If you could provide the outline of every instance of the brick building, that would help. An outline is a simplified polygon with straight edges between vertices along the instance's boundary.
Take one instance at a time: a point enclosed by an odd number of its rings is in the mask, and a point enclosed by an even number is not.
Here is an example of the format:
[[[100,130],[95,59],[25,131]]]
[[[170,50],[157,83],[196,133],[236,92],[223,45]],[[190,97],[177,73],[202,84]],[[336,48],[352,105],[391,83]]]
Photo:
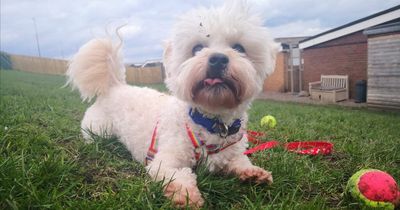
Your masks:
[[[275,70],[265,81],[263,90],[266,92],[299,92],[300,87],[301,83],[300,60],[300,52],[298,46],[299,42],[309,37],[283,37],[281,38],[276,38],[275,41],[281,45],[281,49],[277,56],[276,61],[276,65]]]
[[[314,36],[300,42],[299,47],[301,49],[302,67],[302,90],[307,90],[309,82],[319,81],[322,74],[329,75],[349,75],[350,98],[354,98],[355,94],[355,82],[358,80],[367,80],[368,58],[368,37],[362,32],[366,29],[393,22],[398,22],[400,19],[400,5],[355,21]]]
[[[264,81],[263,91],[281,92],[285,92],[285,79],[286,75],[287,57],[287,53],[283,52],[279,52],[276,59],[276,64],[274,72]]]

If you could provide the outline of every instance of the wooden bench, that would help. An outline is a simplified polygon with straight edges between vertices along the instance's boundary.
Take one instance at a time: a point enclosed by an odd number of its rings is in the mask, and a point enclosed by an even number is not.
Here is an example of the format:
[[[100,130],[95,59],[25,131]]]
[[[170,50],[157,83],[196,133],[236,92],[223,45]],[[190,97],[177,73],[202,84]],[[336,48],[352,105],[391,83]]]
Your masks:
[[[336,102],[345,100],[349,99],[349,84],[348,75],[321,75],[321,80],[316,82],[313,82],[309,83],[309,89],[310,97],[314,100],[319,100],[325,102]]]

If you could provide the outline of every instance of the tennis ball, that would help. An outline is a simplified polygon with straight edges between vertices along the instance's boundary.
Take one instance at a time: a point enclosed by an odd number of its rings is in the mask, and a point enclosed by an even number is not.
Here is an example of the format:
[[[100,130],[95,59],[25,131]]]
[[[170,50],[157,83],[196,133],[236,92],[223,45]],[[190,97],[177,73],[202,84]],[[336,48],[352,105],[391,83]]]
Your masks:
[[[277,123],[276,119],[272,116],[271,115],[267,115],[263,117],[262,118],[260,122],[260,123],[262,127],[267,126],[270,128],[274,128],[275,127]]]
[[[390,175],[385,172],[379,170],[373,169],[364,169],[355,173],[349,180],[346,187],[346,192],[350,194],[354,198],[362,204],[369,208],[375,208],[391,210],[396,208],[395,207],[398,203],[400,198],[400,194],[396,181]]]

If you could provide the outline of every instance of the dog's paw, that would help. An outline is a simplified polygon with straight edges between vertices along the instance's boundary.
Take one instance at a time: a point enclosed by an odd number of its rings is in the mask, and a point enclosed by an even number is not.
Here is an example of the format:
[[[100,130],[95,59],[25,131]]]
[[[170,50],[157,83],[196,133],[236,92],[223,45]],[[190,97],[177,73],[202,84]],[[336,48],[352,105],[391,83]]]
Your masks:
[[[193,209],[197,209],[203,206],[204,202],[204,200],[197,186],[185,186],[175,181],[171,181],[164,189],[164,195],[169,198],[170,198],[175,206],[180,208],[188,206]]]
[[[244,169],[239,172],[239,176],[240,180],[245,181],[254,181],[257,183],[263,183],[272,184],[273,182],[272,173],[261,168],[256,166],[252,166],[252,167]]]

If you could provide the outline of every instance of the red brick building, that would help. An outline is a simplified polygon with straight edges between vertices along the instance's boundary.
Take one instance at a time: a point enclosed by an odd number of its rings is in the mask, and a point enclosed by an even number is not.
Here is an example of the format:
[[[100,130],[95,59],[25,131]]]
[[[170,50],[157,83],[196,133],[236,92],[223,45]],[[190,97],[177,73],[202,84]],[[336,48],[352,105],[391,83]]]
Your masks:
[[[364,30],[375,26],[398,21],[400,18],[400,6],[397,6],[375,14],[328,31],[314,36],[300,42],[299,47],[301,49],[302,65],[302,90],[308,90],[308,82],[319,81],[322,74],[329,75],[349,75],[350,98],[354,98],[355,94],[355,82],[358,80],[367,80],[368,58],[368,38],[363,32]]]
[[[264,92],[299,92],[300,87],[301,83],[300,76],[301,78],[300,69],[300,55],[298,45],[300,41],[305,39],[309,37],[281,37],[274,40],[281,45],[281,48],[276,59],[276,63],[275,70],[264,82]]]
[[[275,92],[285,92],[285,87],[286,69],[287,63],[286,65],[287,59],[287,53],[283,52],[279,52],[276,59],[276,64],[274,72],[264,81],[263,90],[263,91],[268,92],[268,91]]]

